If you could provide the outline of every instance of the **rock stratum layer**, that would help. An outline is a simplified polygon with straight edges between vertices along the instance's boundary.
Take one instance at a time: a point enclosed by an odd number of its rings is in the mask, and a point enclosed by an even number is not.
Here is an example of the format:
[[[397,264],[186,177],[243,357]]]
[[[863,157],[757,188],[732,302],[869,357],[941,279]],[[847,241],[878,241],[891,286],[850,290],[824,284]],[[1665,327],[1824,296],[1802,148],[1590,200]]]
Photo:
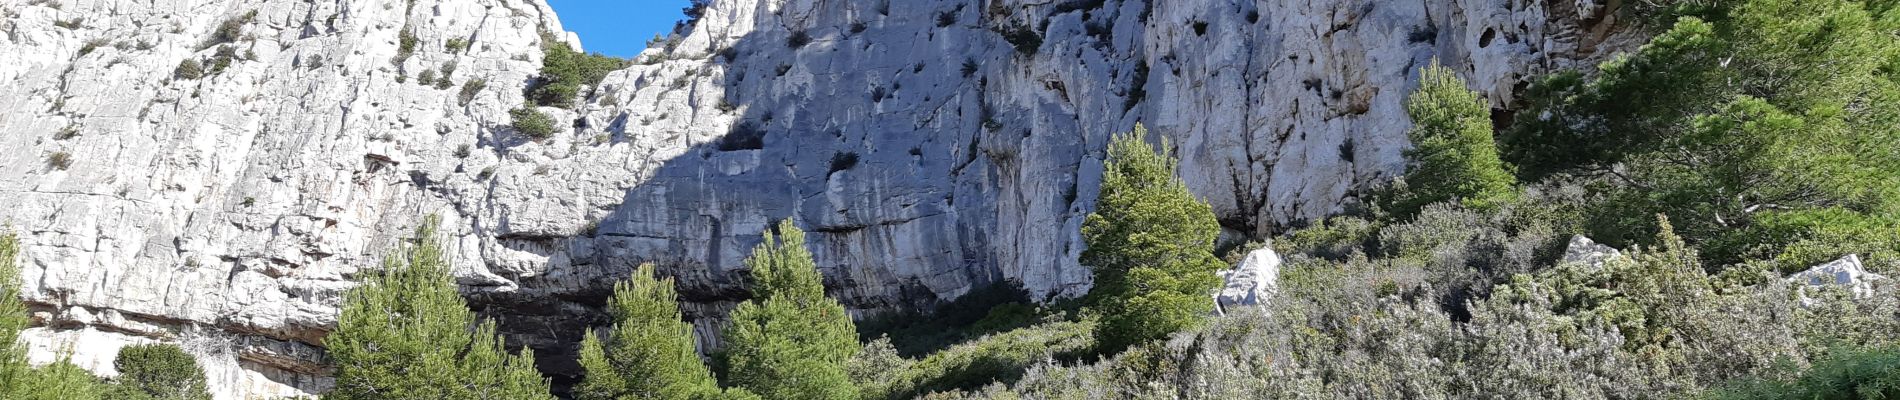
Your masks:
[[[0,179],[0,219],[23,240],[25,290],[37,324],[27,336],[41,361],[69,351],[80,364],[106,374],[118,346],[147,341],[185,342],[209,369],[220,399],[312,393],[327,386],[321,347],[341,294],[427,214],[441,214],[460,278],[477,311],[500,320],[512,343],[530,346],[552,375],[572,376],[572,349],[612,285],[639,263],[655,262],[676,276],[703,337],[712,337],[723,311],[744,297],[741,260],[770,222],[790,217],[806,228],[833,293],[857,313],[926,306],[994,282],[1015,281],[1040,298],[1081,294],[1089,283],[1077,231],[1094,200],[1107,138],[1140,122],[1174,143],[1182,178],[1212,205],[1232,236],[1254,236],[1344,209],[1353,190],[1401,172],[1408,122],[1401,105],[1420,68],[1435,59],[1456,69],[1503,110],[1529,80],[1550,70],[1588,67],[1636,41],[1613,1],[1087,0],[712,0],[689,26],[607,78],[574,110],[541,108],[562,124],[554,137],[531,141],[508,126],[539,68],[544,37],[580,45],[560,24],[541,0],[166,0],[0,0]]]

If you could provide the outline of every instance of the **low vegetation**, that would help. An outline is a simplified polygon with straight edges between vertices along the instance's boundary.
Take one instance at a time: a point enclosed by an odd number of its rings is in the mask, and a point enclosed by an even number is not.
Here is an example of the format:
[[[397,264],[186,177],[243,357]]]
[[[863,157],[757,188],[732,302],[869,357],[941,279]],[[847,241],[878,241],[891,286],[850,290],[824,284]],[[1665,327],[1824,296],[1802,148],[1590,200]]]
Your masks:
[[[544,113],[531,107],[525,107],[509,111],[512,119],[512,126],[519,134],[535,139],[547,139],[557,132],[555,121]]]
[[[577,104],[576,99],[582,97],[581,88],[598,85],[610,72],[625,68],[629,63],[623,59],[597,54],[588,54],[575,51],[563,42],[544,32],[542,41],[543,63],[539,77],[529,90],[528,98],[536,105],[566,108],[572,108]]]

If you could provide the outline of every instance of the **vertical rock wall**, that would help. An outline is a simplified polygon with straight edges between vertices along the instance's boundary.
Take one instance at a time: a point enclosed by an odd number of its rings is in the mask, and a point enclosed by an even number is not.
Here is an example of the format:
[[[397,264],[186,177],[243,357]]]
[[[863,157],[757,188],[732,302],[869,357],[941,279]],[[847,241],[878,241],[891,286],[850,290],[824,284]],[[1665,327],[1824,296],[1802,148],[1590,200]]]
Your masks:
[[[1257,235],[1343,209],[1355,188],[1400,173],[1407,120],[1400,105],[1421,67],[1435,59],[1453,67],[1502,108],[1527,80],[1552,69],[1589,66],[1636,40],[1635,30],[1617,22],[1614,2],[1281,0],[714,0],[694,25],[607,78],[577,110],[542,108],[562,126],[552,138],[531,141],[506,126],[540,63],[541,31],[563,32],[541,0],[210,1],[0,0],[0,174],[0,219],[22,237],[27,294],[39,326],[29,335],[40,360],[69,348],[89,368],[108,373],[117,346],[151,340],[186,342],[211,367],[221,399],[306,392],[326,387],[320,345],[342,292],[428,213],[442,214],[461,282],[480,313],[500,319],[512,342],[535,348],[549,373],[571,375],[573,346],[612,285],[639,263],[656,262],[681,279],[690,314],[709,340],[723,311],[744,298],[741,260],[771,222],[790,217],[807,229],[833,292],[857,313],[926,305],[996,282],[1017,281],[1039,298],[1081,294],[1090,283],[1076,230],[1094,202],[1107,138],[1140,122],[1175,145],[1183,176],[1235,236]],[[187,58],[215,71],[191,80],[175,73]],[[421,82],[425,70],[451,81],[439,87]],[[227,41],[229,63],[218,68],[218,43]]]

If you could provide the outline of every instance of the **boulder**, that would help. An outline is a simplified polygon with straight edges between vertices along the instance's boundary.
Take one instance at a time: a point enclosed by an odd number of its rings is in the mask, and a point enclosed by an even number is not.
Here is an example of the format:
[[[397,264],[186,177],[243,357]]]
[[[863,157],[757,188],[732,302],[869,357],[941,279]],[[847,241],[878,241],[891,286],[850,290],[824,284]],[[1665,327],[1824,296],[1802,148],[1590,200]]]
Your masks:
[[[1277,292],[1277,280],[1283,260],[1271,247],[1263,247],[1249,253],[1243,261],[1234,269],[1218,272],[1225,284],[1216,297],[1218,307],[1223,313],[1229,308],[1239,306],[1261,306]]]
[[[1888,279],[1882,275],[1866,271],[1858,255],[1851,254],[1834,261],[1815,266],[1807,270],[1792,275],[1787,279],[1791,282],[1804,284],[1804,288],[1840,287],[1851,291],[1857,299],[1873,295],[1875,282]],[[1802,296],[1804,304],[1811,304],[1813,300],[1806,296],[1805,291]]]
[[[1606,245],[1601,244],[1581,235],[1571,237],[1560,264],[1582,264],[1593,270],[1602,268],[1607,261],[1622,256],[1619,251]]]

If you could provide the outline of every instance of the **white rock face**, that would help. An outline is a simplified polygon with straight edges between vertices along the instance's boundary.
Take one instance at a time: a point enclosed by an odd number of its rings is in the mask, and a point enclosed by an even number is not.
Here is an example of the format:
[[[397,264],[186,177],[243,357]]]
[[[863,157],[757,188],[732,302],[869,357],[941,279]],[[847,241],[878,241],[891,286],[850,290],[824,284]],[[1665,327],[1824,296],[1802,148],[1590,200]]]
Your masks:
[[[1277,282],[1283,261],[1279,255],[1269,247],[1263,247],[1249,253],[1239,266],[1231,270],[1222,271],[1219,274],[1225,283],[1215,300],[1222,311],[1242,306],[1263,306],[1277,291]]]
[[[1857,298],[1872,296],[1875,292],[1875,284],[1888,279],[1882,275],[1866,271],[1858,255],[1850,254],[1840,259],[1812,267],[1807,270],[1792,275],[1787,279],[1791,282],[1804,284],[1809,287],[1839,287],[1850,291]],[[1812,302],[1803,294],[1804,305]]]
[[[1580,264],[1593,269],[1601,269],[1605,263],[1612,259],[1623,256],[1621,252],[1606,245],[1601,244],[1581,235],[1575,235],[1569,240],[1564,254],[1559,263],[1564,264]]]
[[[1351,189],[1399,173],[1407,119],[1400,105],[1421,66],[1438,58],[1504,108],[1524,81],[1556,68],[1587,67],[1634,42],[1613,8],[1593,2],[1380,1],[714,0],[694,27],[605,80],[577,110],[541,109],[565,124],[551,139],[527,140],[506,126],[540,64],[540,31],[564,32],[542,0],[234,1],[0,0],[0,190],[0,220],[22,236],[27,298],[40,317],[35,344],[73,339],[100,350],[143,340],[215,340],[244,375],[217,383],[220,399],[323,389],[321,344],[343,292],[426,214],[441,214],[461,282],[479,310],[500,320],[512,343],[534,347],[548,372],[570,375],[580,327],[601,322],[600,299],[637,264],[654,261],[676,276],[704,340],[713,338],[722,312],[748,295],[736,285],[743,257],[769,223],[790,217],[806,228],[833,293],[859,312],[933,303],[997,281],[1016,280],[1037,296],[1077,295],[1089,286],[1078,230],[1095,199],[1106,139],[1140,121],[1175,144],[1183,177],[1235,234],[1253,234],[1339,210]],[[207,44],[232,20],[227,66]],[[205,62],[206,76],[189,80],[174,73],[187,58]],[[451,82],[440,89],[420,81],[425,69]],[[401,57],[404,30],[415,37],[414,53]],[[224,356],[201,350],[201,361],[223,363]]]

